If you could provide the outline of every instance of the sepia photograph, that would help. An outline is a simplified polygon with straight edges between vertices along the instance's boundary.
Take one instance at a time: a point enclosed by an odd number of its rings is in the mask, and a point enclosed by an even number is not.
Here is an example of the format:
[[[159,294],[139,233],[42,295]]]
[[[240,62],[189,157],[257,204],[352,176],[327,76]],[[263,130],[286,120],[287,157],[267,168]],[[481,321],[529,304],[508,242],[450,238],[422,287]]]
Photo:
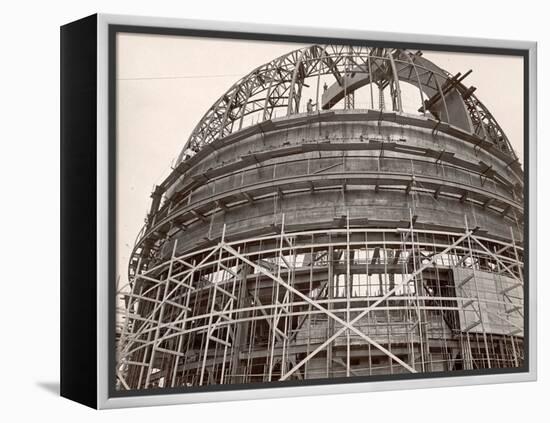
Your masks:
[[[116,32],[115,76],[116,110],[114,287],[112,352],[114,360],[113,386],[117,393],[182,391],[231,385],[234,389],[322,383],[338,383],[525,372],[528,358],[525,262],[526,227],[524,159],[525,147],[525,57],[507,51],[481,52],[460,48],[402,46],[395,43],[319,43],[147,33]]]

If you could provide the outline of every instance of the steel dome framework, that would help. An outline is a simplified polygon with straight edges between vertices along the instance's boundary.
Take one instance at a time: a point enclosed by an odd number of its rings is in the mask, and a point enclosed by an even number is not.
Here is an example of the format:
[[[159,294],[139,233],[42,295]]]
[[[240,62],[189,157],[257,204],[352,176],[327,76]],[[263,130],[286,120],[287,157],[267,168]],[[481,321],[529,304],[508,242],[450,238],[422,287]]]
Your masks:
[[[401,97],[400,82],[410,83],[418,86],[422,113],[437,111],[437,116],[441,115],[441,120],[466,129],[492,142],[504,151],[514,153],[503,131],[487,109],[460,81],[467,75],[452,76],[421,56],[420,51],[415,54],[407,51],[392,49],[328,45],[324,46],[314,45],[282,56],[256,69],[233,85],[228,91],[221,96],[200,121],[189,138],[187,145],[193,152],[197,152],[212,141],[226,136],[242,128],[244,117],[258,113],[260,122],[273,119],[275,109],[282,109],[290,116],[300,109],[301,93],[306,81],[325,75],[334,76],[339,92],[323,100],[323,109],[328,109],[347,95],[351,95],[360,86],[373,83],[383,87],[390,86],[392,92],[393,110],[403,112]],[[462,100],[466,106],[471,122],[466,122],[465,113],[450,113],[446,98],[450,97],[450,102],[455,102],[457,94],[462,95]],[[371,109],[375,109],[374,96],[371,95]],[[317,103],[319,103],[319,84],[317,84]]]
[[[146,224],[139,234],[129,264],[129,283],[117,288],[124,305],[117,317],[117,386],[120,390],[285,380],[518,367],[523,366],[523,171],[509,141],[492,115],[463,82],[469,73],[451,75],[417,53],[398,49],[315,45],[292,52],[254,70],[224,93],[197,124],[170,175],[155,188]],[[417,88],[418,113],[405,113],[403,83]],[[366,89],[367,108],[357,107],[356,94]],[[303,112],[306,94],[316,102]]]

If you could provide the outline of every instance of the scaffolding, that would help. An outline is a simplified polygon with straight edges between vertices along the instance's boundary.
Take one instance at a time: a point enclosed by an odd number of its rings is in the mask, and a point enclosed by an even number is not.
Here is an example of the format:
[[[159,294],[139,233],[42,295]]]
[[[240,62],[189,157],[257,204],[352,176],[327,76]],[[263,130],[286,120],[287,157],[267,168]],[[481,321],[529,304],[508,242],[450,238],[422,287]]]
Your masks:
[[[415,229],[412,220],[409,228],[379,229],[352,228],[348,223],[342,230],[285,232],[284,214],[278,226],[280,234],[229,242],[223,236],[215,246],[178,257],[175,253],[165,262],[141,274],[130,284],[118,289],[126,304],[118,356],[118,383],[125,389],[261,382],[281,380],[442,371],[467,369],[517,367],[523,363],[522,246],[476,235],[473,229],[462,233]],[[480,284],[481,279],[494,282]]]

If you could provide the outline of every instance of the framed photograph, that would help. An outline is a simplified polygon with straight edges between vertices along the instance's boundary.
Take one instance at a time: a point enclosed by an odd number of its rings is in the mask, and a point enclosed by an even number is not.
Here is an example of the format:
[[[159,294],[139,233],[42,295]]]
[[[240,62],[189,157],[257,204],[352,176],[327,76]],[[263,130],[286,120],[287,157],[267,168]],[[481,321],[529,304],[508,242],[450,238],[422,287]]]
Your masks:
[[[103,408],[536,380],[536,189],[536,46],[535,42],[494,40],[106,15],[100,13],[61,27],[61,240],[61,395],[92,407]]]

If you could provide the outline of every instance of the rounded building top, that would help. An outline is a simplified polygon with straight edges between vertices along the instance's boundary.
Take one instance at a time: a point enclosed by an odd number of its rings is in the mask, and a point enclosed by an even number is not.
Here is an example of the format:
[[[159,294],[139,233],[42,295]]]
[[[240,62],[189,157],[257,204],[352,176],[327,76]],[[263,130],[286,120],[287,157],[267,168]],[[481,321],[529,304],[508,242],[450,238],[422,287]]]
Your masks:
[[[423,57],[421,51],[413,52],[407,50],[333,45],[314,45],[293,51],[255,69],[232,85],[210,108],[195,127],[178,158],[178,163],[191,157],[206,145],[240,130],[245,127],[280,117],[340,108],[394,111],[400,113],[413,111],[437,122],[443,122],[479,137],[514,159],[517,157],[502,129],[488,110],[474,94],[475,87],[468,87],[462,82],[471,71],[453,75]]]

